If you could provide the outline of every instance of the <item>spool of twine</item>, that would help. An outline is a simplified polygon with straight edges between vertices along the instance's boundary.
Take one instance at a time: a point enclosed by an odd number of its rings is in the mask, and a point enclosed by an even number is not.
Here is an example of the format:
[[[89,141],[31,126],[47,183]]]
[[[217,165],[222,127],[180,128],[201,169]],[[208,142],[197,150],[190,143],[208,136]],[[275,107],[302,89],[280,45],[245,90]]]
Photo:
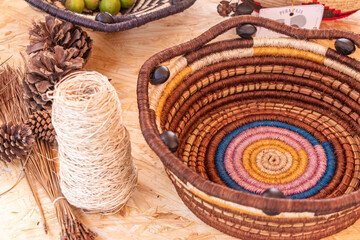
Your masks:
[[[73,206],[92,212],[98,212],[108,214],[115,213],[121,209],[130,197],[137,183],[137,171],[131,157],[131,148],[129,134],[122,121],[121,112],[121,105],[115,90],[106,77],[96,72],[84,72],[71,73],[59,83],[50,97],[53,98],[52,117],[53,125],[57,134],[59,164],[60,183],[63,194]]]

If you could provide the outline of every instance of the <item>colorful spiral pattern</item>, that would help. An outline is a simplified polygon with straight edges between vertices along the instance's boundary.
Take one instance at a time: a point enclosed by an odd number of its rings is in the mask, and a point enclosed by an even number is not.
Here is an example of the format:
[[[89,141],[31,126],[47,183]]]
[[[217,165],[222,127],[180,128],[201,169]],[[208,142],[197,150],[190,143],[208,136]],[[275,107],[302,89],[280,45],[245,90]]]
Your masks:
[[[307,198],[319,192],[323,187],[328,185],[335,171],[336,165],[334,152],[330,142],[320,142],[308,132],[298,127],[279,121],[258,121],[241,126],[233,131],[224,138],[218,147],[215,160],[216,167],[220,177],[229,187],[253,193],[260,194],[269,188],[273,187],[277,188],[290,198]]]

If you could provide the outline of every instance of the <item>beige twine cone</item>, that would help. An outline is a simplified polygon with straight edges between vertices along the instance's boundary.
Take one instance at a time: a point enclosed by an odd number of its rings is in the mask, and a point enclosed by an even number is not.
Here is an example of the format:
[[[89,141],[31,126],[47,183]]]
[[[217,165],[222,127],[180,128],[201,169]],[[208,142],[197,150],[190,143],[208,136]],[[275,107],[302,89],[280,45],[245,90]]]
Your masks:
[[[92,212],[99,212],[107,214],[115,213],[121,209],[130,197],[137,183],[137,171],[131,157],[131,148],[129,134],[122,122],[121,111],[121,105],[115,90],[106,77],[96,72],[77,72],[67,76],[61,83],[57,85],[53,94],[52,121],[57,134],[57,140],[59,148],[58,152],[60,165],[60,182],[62,191],[69,203],[76,207]]]

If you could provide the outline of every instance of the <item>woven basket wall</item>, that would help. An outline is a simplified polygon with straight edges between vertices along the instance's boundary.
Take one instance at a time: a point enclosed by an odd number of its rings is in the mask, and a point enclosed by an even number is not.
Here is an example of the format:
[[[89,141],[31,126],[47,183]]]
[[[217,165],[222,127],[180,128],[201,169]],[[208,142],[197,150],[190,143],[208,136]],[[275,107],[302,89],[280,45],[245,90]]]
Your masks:
[[[134,6],[128,14],[114,17],[115,23],[107,24],[95,21],[95,16],[80,14],[58,8],[45,0],[24,0],[33,6],[49,14],[75,24],[94,29],[94,30],[106,32],[117,32],[127,30],[136,27],[138,27],[149,22],[163,18],[183,11],[192,5],[197,0],[137,0]]]
[[[310,4],[321,4],[325,6],[324,17],[322,17],[326,20],[331,20],[340,18],[348,16],[354,13],[360,9],[360,1],[356,0],[295,0],[295,5]],[[241,0],[244,2],[249,2],[257,11],[263,7],[278,7],[291,6],[293,1],[294,0],[255,0],[257,1],[251,0]]]
[[[310,39],[334,39],[345,37],[360,45],[359,36],[350,32],[335,30],[319,30],[315,31],[291,28],[276,22],[250,16],[243,16],[229,19],[213,27],[200,36],[188,42],[160,52],[146,61],[140,71],[138,81],[138,103],[142,132],[149,145],[160,158],[179,195],[187,206],[204,222],[230,235],[244,239],[319,239],[336,233],[353,224],[360,216],[360,193],[359,189],[360,165],[360,63],[312,41]],[[215,37],[243,23],[253,24],[294,37],[279,39],[237,39],[208,43]],[[153,86],[149,84],[153,70],[160,65],[166,65],[170,71],[170,78],[163,84]],[[158,135],[167,130],[173,131],[179,139],[179,147],[175,154],[171,153]],[[286,195],[286,199],[263,198],[260,194],[270,187],[276,187]],[[275,216],[270,216],[264,212],[279,213]]]

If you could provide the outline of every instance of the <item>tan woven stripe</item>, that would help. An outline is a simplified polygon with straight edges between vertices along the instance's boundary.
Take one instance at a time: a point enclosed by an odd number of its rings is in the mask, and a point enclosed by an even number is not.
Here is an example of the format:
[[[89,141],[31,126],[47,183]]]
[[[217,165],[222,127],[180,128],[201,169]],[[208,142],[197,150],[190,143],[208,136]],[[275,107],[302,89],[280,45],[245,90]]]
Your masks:
[[[325,47],[316,43],[303,40],[298,40],[286,38],[277,38],[279,39],[271,38],[257,38],[259,39],[254,39],[254,47],[276,47],[293,48],[301,50],[308,51],[318,54],[322,56],[325,56],[328,48]]]
[[[229,60],[239,58],[249,57],[253,56],[253,52],[254,52],[253,48],[248,48],[246,49],[238,49],[220,52],[211,54],[197,61],[190,65],[193,71],[194,72],[205,67],[205,66],[220,62],[225,60]]]
[[[169,3],[162,4],[158,3],[155,4],[151,4],[151,6],[145,6],[147,7],[143,9],[133,13],[136,17],[140,17],[140,16],[148,14],[153,12],[158,11],[161,9],[167,8],[168,7],[172,5]],[[163,1],[158,1],[161,2]]]
[[[147,1],[145,0],[137,0],[136,6],[131,10],[133,12],[138,11],[143,5],[144,7],[145,2]]]
[[[324,65],[334,69],[351,77],[356,79],[356,80],[360,81],[360,73],[345,65],[328,58],[325,58]]]

